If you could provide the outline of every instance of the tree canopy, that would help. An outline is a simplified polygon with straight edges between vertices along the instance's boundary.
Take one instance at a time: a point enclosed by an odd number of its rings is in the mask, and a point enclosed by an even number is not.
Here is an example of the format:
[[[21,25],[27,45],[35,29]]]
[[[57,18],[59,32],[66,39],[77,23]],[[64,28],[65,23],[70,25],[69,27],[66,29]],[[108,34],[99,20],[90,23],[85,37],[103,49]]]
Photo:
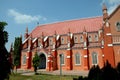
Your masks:
[[[38,52],[36,52],[34,57],[32,61],[33,63],[34,71],[37,72],[37,67],[38,67],[40,63],[39,64],[40,58],[37,53]]]
[[[9,56],[7,49],[5,47],[5,43],[9,42],[8,41],[8,35],[7,31],[4,30],[6,25],[8,24],[5,22],[0,22],[0,80],[9,79],[10,70],[11,66],[9,59],[9,58],[8,54]]]
[[[21,37],[17,37],[15,38],[14,47],[14,64],[17,68],[20,64],[20,60],[21,52],[21,47],[22,41]]]

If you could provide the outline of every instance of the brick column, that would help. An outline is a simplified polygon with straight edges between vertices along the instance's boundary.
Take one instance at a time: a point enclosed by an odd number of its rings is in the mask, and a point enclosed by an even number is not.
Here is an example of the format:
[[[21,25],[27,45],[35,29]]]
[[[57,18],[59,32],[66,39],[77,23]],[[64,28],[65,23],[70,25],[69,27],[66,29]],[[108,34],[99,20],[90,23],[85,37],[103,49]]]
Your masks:
[[[89,70],[89,60],[88,49],[86,48],[84,48],[84,70]]]
[[[27,55],[26,60],[27,58],[27,69],[30,69],[32,67],[31,64],[32,59],[31,61],[32,52],[28,52]]]
[[[46,70],[49,71],[53,71],[53,58],[50,53],[49,55],[48,53],[48,57],[47,66]]]
[[[71,34],[70,29],[68,29],[67,42],[67,48],[68,46],[67,50],[66,61],[66,66],[67,70],[72,70],[72,58],[71,45]]]
[[[89,70],[89,50],[88,52],[89,41],[87,35],[87,33],[85,27],[84,27],[83,31],[84,43],[84,70]]]
[[[70,49],[67,49],[67,53],[66,60],[66,66],[67,70],[72,70],[72,54]]]
[[[52,61],[53,59],[53,70],[57,70],[57,54],[56,50],[53,50],[52,53],[53,57]]]

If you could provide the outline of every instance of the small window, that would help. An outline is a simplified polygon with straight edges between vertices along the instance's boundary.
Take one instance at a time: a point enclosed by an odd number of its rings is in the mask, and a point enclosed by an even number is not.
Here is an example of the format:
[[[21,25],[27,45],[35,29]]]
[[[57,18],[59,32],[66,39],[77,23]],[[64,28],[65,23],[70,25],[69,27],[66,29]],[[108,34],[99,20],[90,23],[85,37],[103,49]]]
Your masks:
[[[83,42],[83,36],[80,36],[80,42]]]
[[[77,53],[75,55],[75,62],[76,66],[78,64],[80,64],[80,55],[81,54]]]
[[[118,21],[117,23],[116,21],[116,25],[115,23],[117,31],[120,31],[120,21]]]
[[[64,38],[61,38],[61,44],[64,44]]]
[[[99,36],[95,35],[95,41],[98,41],[98,37]]]
[[[49,45],[52,45],[52,40],[50,38],[49,43]]]
[[[61,54],[61,64],[64,64],[64,54]]]
[[[91,36],[88,36],[89,41],[93,41],[92,40]]]
[[[26,55],[23,55],[22,61],[23,59],[22,64],[26,64]]]
[[[76,44],[78,41],[78,39],[75,35],[74,40]]]
[[[94,65],[98,64],[98,56],[96,52],[93,52],[92,55],[92,64],[94,64]]]

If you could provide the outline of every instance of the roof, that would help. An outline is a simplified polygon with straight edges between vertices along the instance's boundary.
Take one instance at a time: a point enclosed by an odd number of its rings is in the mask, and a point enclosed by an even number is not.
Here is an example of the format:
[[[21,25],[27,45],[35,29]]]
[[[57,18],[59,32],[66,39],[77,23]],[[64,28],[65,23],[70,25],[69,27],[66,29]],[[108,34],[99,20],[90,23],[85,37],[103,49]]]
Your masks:
[[[32,36],[33,38],[38,37],[40,37],[42,34],[43,31],[45,37],[46,36],[51,36],[55,34],[55,30],[56,32],[56,34],[61,34],[59,35],[63,34],[67,34],[70,28],[70,32],[74,33],[78,33],[83,32],[84,28],[86,29],[86,32],[90,32],[97,31],[101,28],[103,20],[102,22],[103,19],[102,16],[100,16],[98,17],[86,18],[82,19],[72,20],[68,21],[60,22],[49,24],[41,25],[36,27],[30,34],[32,34]]]
[[[120,3],[115,9],[109,16],[110,19],[120,7]]]

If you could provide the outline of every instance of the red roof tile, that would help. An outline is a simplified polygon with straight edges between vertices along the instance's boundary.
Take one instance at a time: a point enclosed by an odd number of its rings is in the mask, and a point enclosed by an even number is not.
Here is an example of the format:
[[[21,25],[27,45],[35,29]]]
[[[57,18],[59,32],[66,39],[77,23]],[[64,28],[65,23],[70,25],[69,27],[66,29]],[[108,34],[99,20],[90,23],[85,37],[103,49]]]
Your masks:
[[[67,30],[70,29],[70,32],[75,33],[83,32],[85,26],[85,28],[87,32],[98,31],[101,27],[102,23],[102,19],[103,19],[101,16],[99,17],[88,18],[75,20],[68,21],[60,22],[49,24],[41,25],[36,27],[31,33],[32,33],[32,37],[35,38],[36,37],[40,37],[42,35],[42,31],[43,32],[45,36],[50,36],[54,34],[56,30],[57,35],[58,34],[65,34],[69,31]]]

